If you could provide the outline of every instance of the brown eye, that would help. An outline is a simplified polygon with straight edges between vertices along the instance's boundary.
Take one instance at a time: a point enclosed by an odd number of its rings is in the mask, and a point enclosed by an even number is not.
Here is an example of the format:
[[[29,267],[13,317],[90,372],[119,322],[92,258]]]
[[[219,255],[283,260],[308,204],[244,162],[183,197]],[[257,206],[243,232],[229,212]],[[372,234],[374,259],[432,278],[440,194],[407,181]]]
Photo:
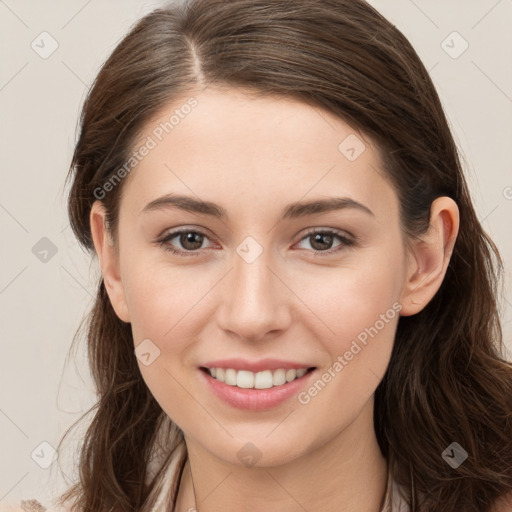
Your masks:
[[[308,241],[311,248],[311,252],[316,256],[326,256],[352,246],[355,244],[355,241],[342,233],[330,230],[317,230],[308,233],[303,237],[299,243],[303,243],[304,241]],[[336,238],[339,242],[334,247],[333,245]]]
[[[204,239],[204,237],[202,234],[195,232],[184,232],[179,235],[179,240],[183,248],[187,250],[195,250],[200,249]]]
[[[198,255],[202,252],[199,251],[202,247],[204,240],[209,238],[204,234],[195,230],[185,229],[184,229],[170,233],[160,240],[158,240],[158,244],[162,246],[167,251],[176,254],[187,256],[193,256]],[[178,241],[171,242],[176,239]]]
[[[334,238],[332,234],[324,233],[316,233],[309,236],[313,249],[321,251],[323,250],[330,249],[332,245]]]

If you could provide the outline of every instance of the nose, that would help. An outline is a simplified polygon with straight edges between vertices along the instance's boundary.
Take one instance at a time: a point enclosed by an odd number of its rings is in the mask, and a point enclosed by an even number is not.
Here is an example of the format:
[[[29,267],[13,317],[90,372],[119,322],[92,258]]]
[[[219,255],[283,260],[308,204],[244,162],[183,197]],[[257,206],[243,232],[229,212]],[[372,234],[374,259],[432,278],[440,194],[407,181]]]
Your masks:
[[[224,280],[223,286],[220,292],[223,298],[221,305],[217,311],[218,324],[223,330],[246,340],[255,341],[262,340],[269,337],[274,337],[288,328],[292,322],[291,299],[294,295],[285,284],[285,279],[272,267],[276,267],[266,255],[265,250],[255,261],[248,263],[236,253],[233,258],[233,267]]]

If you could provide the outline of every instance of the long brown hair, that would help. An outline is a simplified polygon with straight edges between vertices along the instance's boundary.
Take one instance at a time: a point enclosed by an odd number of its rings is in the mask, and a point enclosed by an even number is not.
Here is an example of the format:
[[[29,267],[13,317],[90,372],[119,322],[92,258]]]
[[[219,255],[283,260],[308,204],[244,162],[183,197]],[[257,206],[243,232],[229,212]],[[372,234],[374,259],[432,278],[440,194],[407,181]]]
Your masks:
[[[70,168],[69,214],[73,231],[83,246],[93,252],[89,218],[90,210],[104,184],[129,160],[135,140],[146,123],[173,98],[209,86],[246,88],[262,95],[292,96],[333,113],[372,139],[379,149],[385,170],[400,199],[402,230],[412,238],[427,231],[431,202],[440,195],[452,197],[459,207],[461,223],[457,242],[442,286],[424,310],[413,316],[400,318],[389,367],[375,394],[375,431],[393,478],[407,490],[412,511],[488,512],[497,498],[512,490],[512,365],[505,360],[498,311],[499,281],[502,265],[497,249],[479,224],[469,195],[457,149],[433,83],[411,44],[395,26],[362,0],[193,0],[153,11],[136,24],[104,64],[86,98],[81,117],[81,128]],[[75,510],[91,512],[140,510],[155,483],[147,468],[154,451],[158,427],[169,421],[165,449],[168,457],[183,437],[182,431],[167,418],[144,383],[135,358],[131,327],[116,316],[100,279],[96,301],[87,321],[88,356],[98,395],[93,418],[84,439],[79,462],[79,482],[63,494],[62,501],[75,498]],[[107,210],[107,222],[114,238],[123,180],[100,198]],[[455,441],[470,455],[456,470],[447,464],[440,454]]]

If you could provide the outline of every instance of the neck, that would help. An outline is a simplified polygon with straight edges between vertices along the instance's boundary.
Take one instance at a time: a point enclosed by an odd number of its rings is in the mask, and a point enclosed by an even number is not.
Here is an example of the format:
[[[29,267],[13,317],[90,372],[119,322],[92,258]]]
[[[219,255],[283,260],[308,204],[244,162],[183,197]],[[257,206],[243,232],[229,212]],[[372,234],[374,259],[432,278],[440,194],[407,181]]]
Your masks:
[[[228,465],[185,436],[189,457],[186,464],[178,493],[176,511],[218,512],[228,510],[250,511],[261,510],[268,512],[295,512],[299,510],[321,510],[325,512],[379,512],[383,505],[387,483],[387,464],[379,448],[373,426],[373,398],[366,405],[362,412],[350,425],[324,445],[312,448],[308,453],[287,464],[269,467],[246,467],[242,465]]]

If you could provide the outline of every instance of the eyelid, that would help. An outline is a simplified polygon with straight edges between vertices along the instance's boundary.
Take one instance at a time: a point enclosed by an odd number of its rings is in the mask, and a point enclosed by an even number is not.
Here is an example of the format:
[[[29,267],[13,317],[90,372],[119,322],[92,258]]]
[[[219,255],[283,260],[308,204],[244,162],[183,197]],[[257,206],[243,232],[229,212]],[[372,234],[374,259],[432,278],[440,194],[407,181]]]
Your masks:
[[[194,225],[185,225],[174,228],[167,228],[160,233],[157,237],[157,239],[166,238],[170,235],[174,236],[183,232],[196,232],[201,234],[210,238],[215,238],[212,232],[205,228]]]
[[[336,235],[344,239],[349,240],[355,243],[358,239],[348,231],[335,228],[323,227],[318,227],[320,228],[314,227],[316,228],[309,228],[301,237],[299,241],[310,235],[318,233],[328,233]]]

